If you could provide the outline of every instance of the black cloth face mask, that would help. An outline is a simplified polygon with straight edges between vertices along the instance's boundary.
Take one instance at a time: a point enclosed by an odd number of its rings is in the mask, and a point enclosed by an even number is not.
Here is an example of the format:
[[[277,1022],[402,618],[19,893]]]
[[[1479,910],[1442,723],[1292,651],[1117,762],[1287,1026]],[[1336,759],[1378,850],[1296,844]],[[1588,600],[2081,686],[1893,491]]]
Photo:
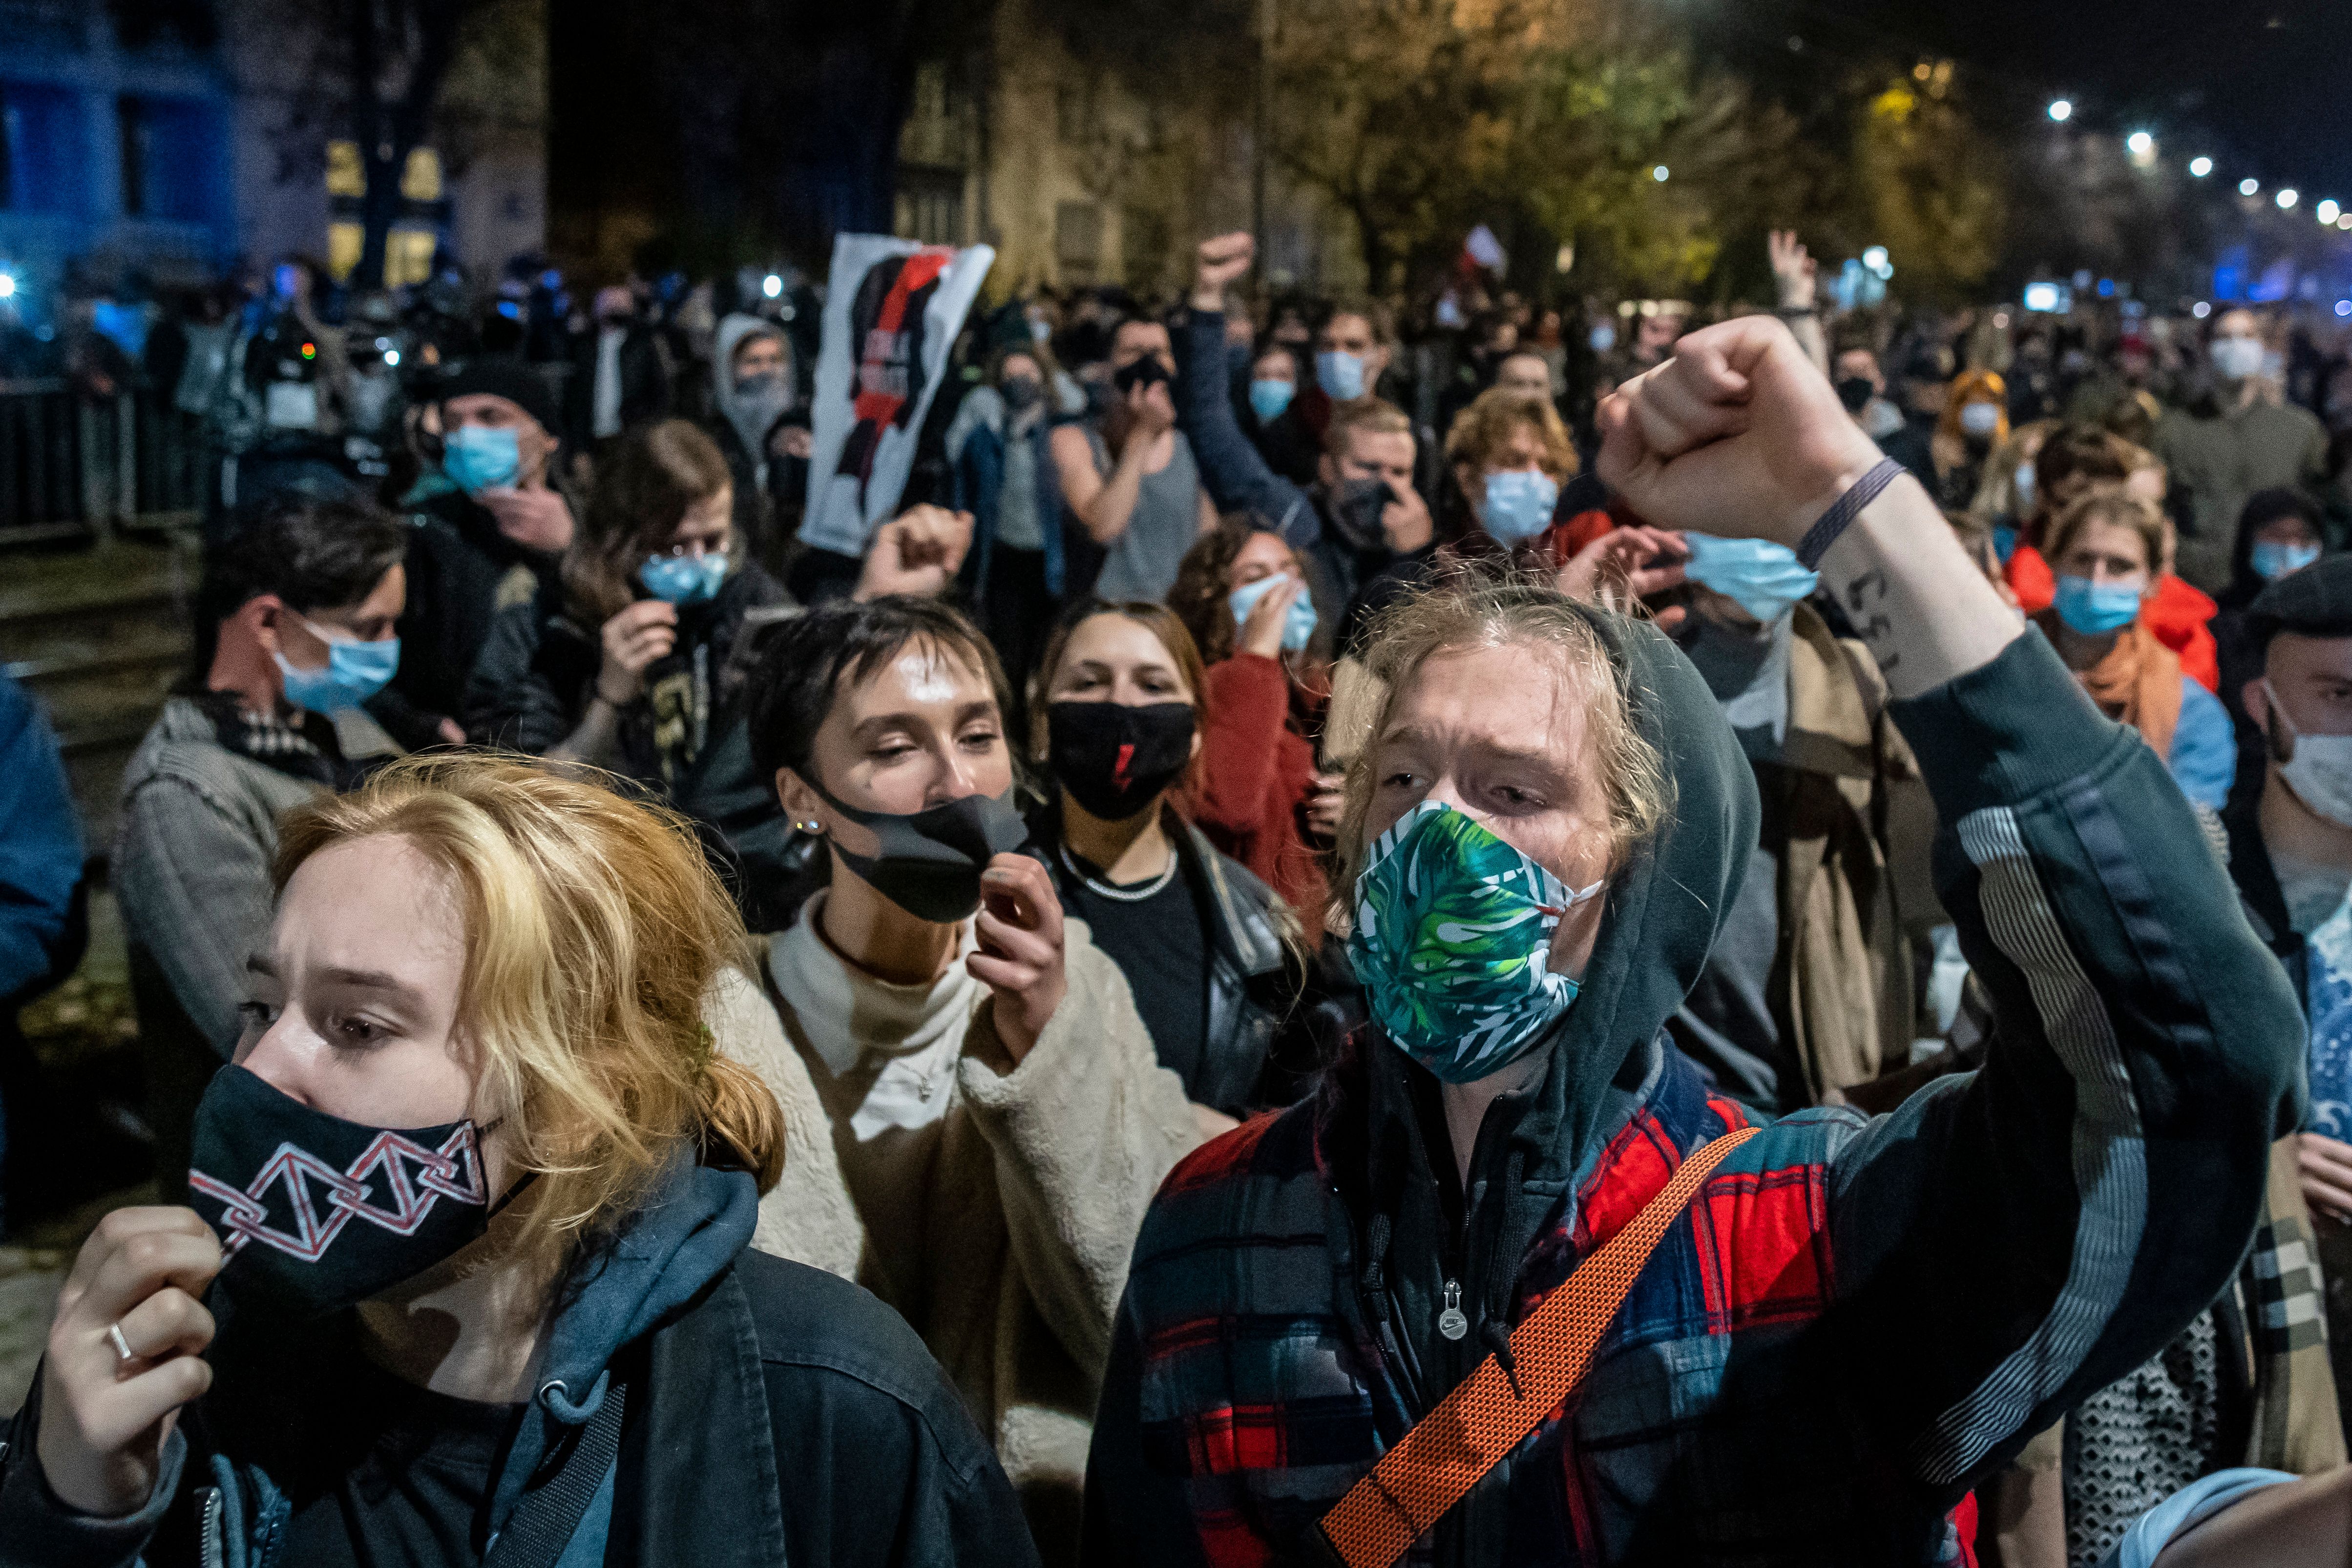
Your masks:
[[[1183,703],[1165,703],[1137,706],[1105,701],[1064,701],[1048,707],[1049,765],[1054,775],[1083,810],[1103,821],[1123,821],[1144,810],[1183,772],[1191,758],[1196,722],[1195,709]]]
[[[875,831],[880,841],[876,855],[849,852],[835,839],[829,843],[833,853],[885,897],[920,920],[940,924],[958,924],[980,907],[980,878],[993,855],[1016,850],[1027,838],[1026,825],[1013,803],[1013,789],[995,798],[974,794],[909,815],[865,810],[846,805],[812,781],[811,787],[828,806],[849,821]]]
[[[490,1214],[478,1128],[470,1120],[428,1128],[393,1131],[348,1122],[303,1105],[247,1070],[231,1064],[215,1073],[194,1111],[189,1182],[192,1206],[220,1233],[227,1259],[215,1283],[241,1307],[297,1322],[309,1321],[360,1302],[448,1259],[485,1233]]]
[[[1360,552],[1387,551],[1389,547],[1381,518],[1387,507],[1401,499],[1385,480],[1345,479],[1332,493],[1329,517],[1341,538],[1352,549]]]
[[[1876,394],[1876,388],[1868,378],[1846,377],[1835,382],[1835,387],[1842,403],[1849,413],[1859,414]]]

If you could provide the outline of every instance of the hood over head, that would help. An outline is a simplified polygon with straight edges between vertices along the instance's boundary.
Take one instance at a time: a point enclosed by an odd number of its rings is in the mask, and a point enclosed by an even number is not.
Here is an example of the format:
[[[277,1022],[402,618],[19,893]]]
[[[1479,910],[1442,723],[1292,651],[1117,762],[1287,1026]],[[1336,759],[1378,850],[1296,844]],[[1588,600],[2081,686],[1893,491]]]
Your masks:
[[[1487,1320],[1504,1321],[1517,1261],[1631,1110],[1634,1094],[1661,1064],[1656,1041],[1698,977],[1734,901],[1759,832],[1760,807],[1752,769],[1705,679],[1672,641],[1648,622],[1580,606],[1621,680],[1632,725],[1658,750],[1670,787],[1669,805],[1655,833],[1636,846],[1607,887],[1601,930],[1577,999],[1533,1050],[1549,1060],[1531,1090],[1497,1100],[1486,1124],[1501,1144],[1501,1163],[1480,1167],[1499,1175],[1470,1217],[1469,1247],[1487,1262],[1472,1264],[1483,1288],[1475,1310]],[[1409,1179],[1438,1156],[1426,1149],[1413,1097],[1434,1092],[1434,1080],[1396,1048],[1381,1040],[1367,1053],[1369,1199],[1377,1209],[1394,1212],[1394,1231],[1412,1235],[1436,1222],[1426,1180]],[[1402,1257],[1393,1282],[1401,1293],[1423,1288],[1409,1280]]]
[[[793,387],[793,355],[790,339],[776,322],[751,314],[734,311],[721,319],[715,331],[712,368],[714,406],[732,423],[739,423],[733,362],[735,354],[747,339],[762,334],[776,338],[786,349],[786,387]]]
[[[1543,1046],[1554,1059],[1521,1126],[1526,1134],[1542,1130],[1555,1155],[1571,1155],[1571,1172],[1590,1155],[1612,1082],[1656,1037],[1696,981],[1738,891],[1760,828],[1760,807],[1751,768],[1706,681],[1674,642],[1647,622],[1592,610],[1586,612],[1622,682],[1632,723],[1660,754],[1672,793],[1657,831],[1635,847],[1607,889],[1601,931],[1578,998]]]

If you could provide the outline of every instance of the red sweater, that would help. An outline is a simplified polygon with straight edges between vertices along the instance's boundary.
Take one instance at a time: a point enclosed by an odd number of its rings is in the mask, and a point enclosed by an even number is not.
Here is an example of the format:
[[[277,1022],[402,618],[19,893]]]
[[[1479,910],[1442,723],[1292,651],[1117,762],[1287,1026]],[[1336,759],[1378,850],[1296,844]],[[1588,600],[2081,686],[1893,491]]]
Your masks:
[[[1309,741],[1289,727],[1289,677],[1279,662],[1259,654],[1239,653],[1208,668],[1204,677],[1206,721],[1200,766],[1185,803],[1186,813],[1215,847],[1239,862],[1293,905],[1311,941],[1320,936],[1327,883],[1320,861],[1304,836],[1304,809],[1315,788],[1316,756]]]

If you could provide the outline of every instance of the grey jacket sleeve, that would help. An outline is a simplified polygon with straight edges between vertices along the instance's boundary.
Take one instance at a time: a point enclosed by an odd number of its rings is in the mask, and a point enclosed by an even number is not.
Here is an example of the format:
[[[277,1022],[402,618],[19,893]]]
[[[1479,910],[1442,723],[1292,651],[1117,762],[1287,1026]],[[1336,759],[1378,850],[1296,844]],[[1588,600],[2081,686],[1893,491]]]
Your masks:
[[[266,937],[271,916],[270,845],[187,783],[165,775],[145,781],[126,800],[112,874],[129,933],[155,960],[188,1017],[225,1061],[232,1053],[240,1031],[239,1006],[246,998],[247,959]]]
[[[2156,1354],[2216,1298],[2242,1262],[2263,1207],[2271,1142],[2297,1124],[2304,1031],[2297,998],[2275,961],[2247,926],[2230,882],[2162,762],[2137,734],[2100,716],[2039,633],[2030,632],[1989,665],[1891,710],[1917,755],[1942,816],[1937,881],[1970,965],[1995,1004],[1995,1030],[1982,1071],[1945,1080],[1841,1142],[1828,1173],[1843,1365],[1871,1369],[1853,1395],[1918,1483],[1954,1494],[2059,1414]]]

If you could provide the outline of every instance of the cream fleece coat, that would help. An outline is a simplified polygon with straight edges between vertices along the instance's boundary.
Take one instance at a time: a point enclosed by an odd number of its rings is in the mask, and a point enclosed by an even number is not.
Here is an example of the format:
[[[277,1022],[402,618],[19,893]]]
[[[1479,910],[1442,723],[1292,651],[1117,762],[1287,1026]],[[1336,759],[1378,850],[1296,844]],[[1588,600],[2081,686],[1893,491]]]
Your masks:
[[[1032,1050],[1016,1066],[997,1036],[987,988],[977,987],[957,1061],[925,1209],[927,1274],[899,1305],[992,1438],[1048,1563],[1074,1562],[1090,1426],[1131,1250],[1146,1208],[1165,1174],[1203,1137],[1178,1076],[1160,1066],[1122,973],[1092,942],[1082,921],[1066,926],[1066,997]],[[787,1153],[781,1184],[761,1201],[754,1246],[872,1285],[867,1234],[843,1177],[835,1143],[854,1135],[830,1121],[811,1074],[829,1071],[802,1032],[789,996],[782,1016],[765,993],[731,976],[711,1015],[720,1050],[761,1073],[784,1110]],[[845,969],[851,986],[872,981]]]

